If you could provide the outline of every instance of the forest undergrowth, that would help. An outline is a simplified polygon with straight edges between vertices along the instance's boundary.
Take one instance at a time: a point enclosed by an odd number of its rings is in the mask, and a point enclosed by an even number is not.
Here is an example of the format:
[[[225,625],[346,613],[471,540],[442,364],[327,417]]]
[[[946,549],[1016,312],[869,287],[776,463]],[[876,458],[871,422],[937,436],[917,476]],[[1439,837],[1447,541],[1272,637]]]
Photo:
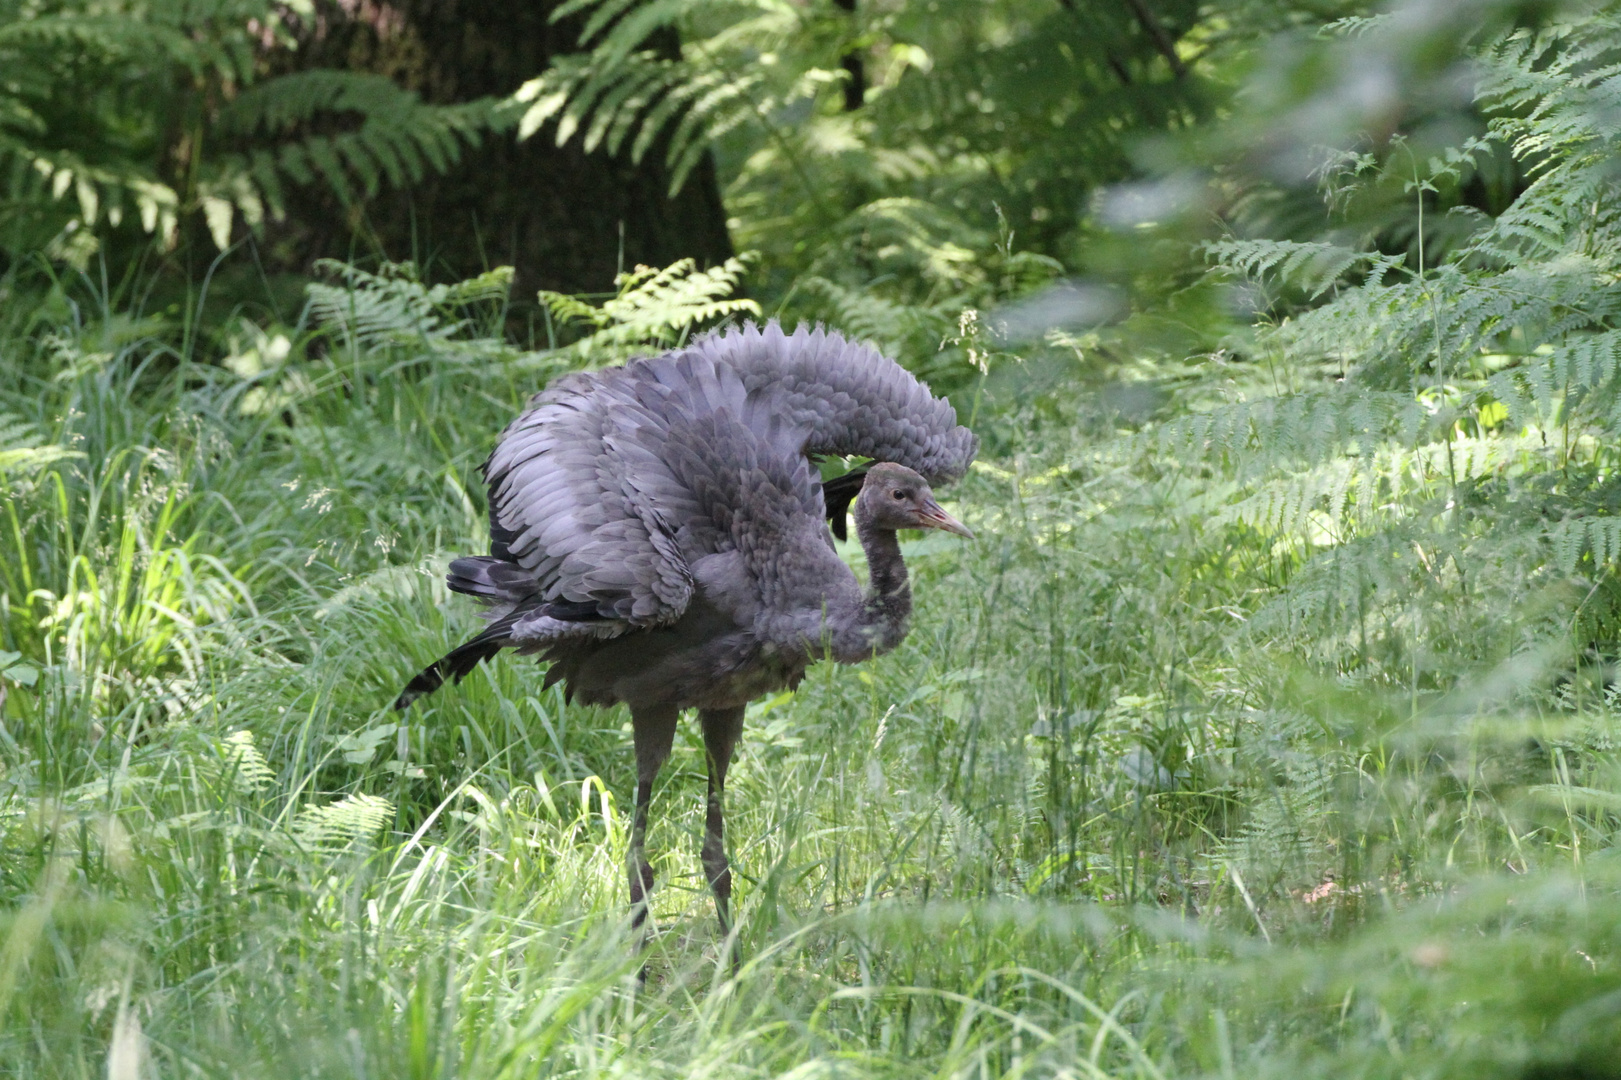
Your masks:
[[[0,282],[41,302],[0,308],[0,1076],[17,1077],[842,1076],[846,1077],[1621,1077],[1621,689],[1616,688],[1621,224],[1614,207],[1617,24],[1596,17],[1479,42],[1472,53],[1485,132],[1442,149],[1345,156],[1319,174],[1331,221],[1318,235],[1225,234],[1202,245],[1185,289],[1110,325],[1010,336],[1029,300],[963,316],[942,350],[901,357],[951,394],[984,439],[982,457],[946,503],[981,539],[908,538],[918,609],[905,646],[860,668],[816,667],[799,690],[755,703],[727,792],[742,967],[729,969],[698,863],[704,771],[696,729],[684,726],[654,798],[655,923],[644,987],[623,903],[631,734],[624,712],[566,705],[532,662],[505,656],[403,715],[388,707],[405,679],[478,624],[441,584],[446,561],[485,542],[477,466],[525,397],[558,372],[669,344],[714,321],[769,313],[735,293],[748,264],[635,271],[607,303],[542,297],[564,337],[533,348],[504,338],[509,273],[429,287],[407,267],[328,266],[296,322],[154,314],[86,277]],[[1526,179],[1500,215],[1477,214],[1415,259],[1357,221],[1356,206],[1432,205],[1506,155]],[[1155,328],[1237,298],[1249,304],[1190,359]],[[1385,49],[1400,21],[1347,27],[1346,40]]]

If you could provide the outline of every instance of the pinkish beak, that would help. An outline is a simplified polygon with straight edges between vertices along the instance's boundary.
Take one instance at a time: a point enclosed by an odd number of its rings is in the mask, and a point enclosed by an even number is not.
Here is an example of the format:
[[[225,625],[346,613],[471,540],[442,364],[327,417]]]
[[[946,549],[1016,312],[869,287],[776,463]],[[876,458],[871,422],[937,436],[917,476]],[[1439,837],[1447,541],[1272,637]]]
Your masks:
[[[969,528],[945,511],[933,498],[929,498],[917,513],[919,527],[937,529],[958,535],[968,539],[974,539],[975,535]]]

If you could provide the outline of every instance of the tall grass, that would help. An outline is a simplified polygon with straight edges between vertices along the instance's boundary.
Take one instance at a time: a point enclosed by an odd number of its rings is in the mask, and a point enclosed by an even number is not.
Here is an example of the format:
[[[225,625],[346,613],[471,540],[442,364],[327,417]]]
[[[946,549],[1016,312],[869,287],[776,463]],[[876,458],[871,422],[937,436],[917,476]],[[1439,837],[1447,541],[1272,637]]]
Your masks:
[[[0,729],[0,1074],[8,1076],[1035,1076],[1618,1075],[1617,862],[1621,705],[1604,687],[1571,682],[1552,692],[1534,661],[1460,668],[1459,692],[1439,697],[1337,682],[1309,663],[1309,643],[1250,628],[1289,563],[1254,529],[1210,514],[1232,487],[1205,467],[1009,411],[985,419],[995,451],[951,495],[978,543],[909,542],[920,610],[906,646],[859,669],[816,668],[799,691],[756,703],[728,790],[743,969],[728,969],[699,866],[702,742],[684,728],[653,805],[657,926],[644,989],[624,910],[625,798],[632,782],[629,726],[623,712],[566,706],[529,662],[505,657],[402,717],[387,708],[402,681],[476,624],[438,582],[446,558],[481,546],[476,469],[494,434],[551,371],[543,354],[457,351],[501,318],[478,305],[484,319],[445,333],[363,340],[334,322],[244,331],[210,364],[170,347],[174,327],[92,348],[99,325],[13,332],[1,342],[0,653],[13,654]]]

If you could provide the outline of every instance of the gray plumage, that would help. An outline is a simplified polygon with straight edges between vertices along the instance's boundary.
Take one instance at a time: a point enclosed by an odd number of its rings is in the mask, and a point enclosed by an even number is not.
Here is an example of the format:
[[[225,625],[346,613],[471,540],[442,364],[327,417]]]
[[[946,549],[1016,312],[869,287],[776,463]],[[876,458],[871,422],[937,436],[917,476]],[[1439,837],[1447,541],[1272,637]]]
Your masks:
[[[486,630],[417,676],[395,702],[399,708],[506,647],[539,654],[551,664],[545,680],[588,702],[630,705],[636,735],[639,779],[631,890],[640,923],[652,874],[639,859],[646,799],[682,708],[698,707],[711,757],[711,828],[704,859],[725,926],[729,875],[720,846],[719,791],[747,701],[767,691],[797,684],[809,664],[824,657],[850,663],[887,651],[904,637],[911,602],[894,530],[930,526],[968,534],[933,501],[928,485],[961,478],[975,454],[976,441],[947,403],[873,348],[818,329],[786,333],[774,322],[710,335],[664,355],[557,379],[504,432],[486,464],[492,541],[490,555],[453,561],[449,587],[492,605]],[[872,576],[868,593],[834,551],[827,518],[843,533],[844,506],[851,498]],[[811,459],[820,455],[862,455],[882,464],[823,487]]]

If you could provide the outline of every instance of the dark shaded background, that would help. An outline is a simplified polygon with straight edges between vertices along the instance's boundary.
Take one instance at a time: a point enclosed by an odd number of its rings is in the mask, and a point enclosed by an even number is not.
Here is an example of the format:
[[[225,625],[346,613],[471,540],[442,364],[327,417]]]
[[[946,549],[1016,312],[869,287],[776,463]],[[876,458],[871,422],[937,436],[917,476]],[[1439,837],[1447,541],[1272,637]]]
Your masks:
[[[319,257],[412,259],[434,280],[461,279],[502,264],[515,266],[515,298],[532,298],[538,289],[573,292],[608,291],[618,270],[641,264],[663,266],[688,255],[709,266],[733,255],[712,156],[707,154],[675,197],[671,199],[663,146],[654,145],[638,164],[626,154],[585,153],[578,139],[558,148],[549,126],[521,143],[513,131],[489,136],[445,174],[433,174],[408,190],[386,190],[364,203],[345,208],[328,189],[312,185],[290,194],[287,218],[267,231],[266,252],[275,268],[305,273]],[[556,3],[513,3],[500,0],[405,0],[381,5],[369,0],[322,0],[296,51],[280,52],[272,62],[281,71],[327,67],[381,73],[439,105],[511,93],[548,66],[554,56],[576,49],[582,20],[550,21]],[[650,38],[648,46],[674,58],[680,45],[673,31]]]

